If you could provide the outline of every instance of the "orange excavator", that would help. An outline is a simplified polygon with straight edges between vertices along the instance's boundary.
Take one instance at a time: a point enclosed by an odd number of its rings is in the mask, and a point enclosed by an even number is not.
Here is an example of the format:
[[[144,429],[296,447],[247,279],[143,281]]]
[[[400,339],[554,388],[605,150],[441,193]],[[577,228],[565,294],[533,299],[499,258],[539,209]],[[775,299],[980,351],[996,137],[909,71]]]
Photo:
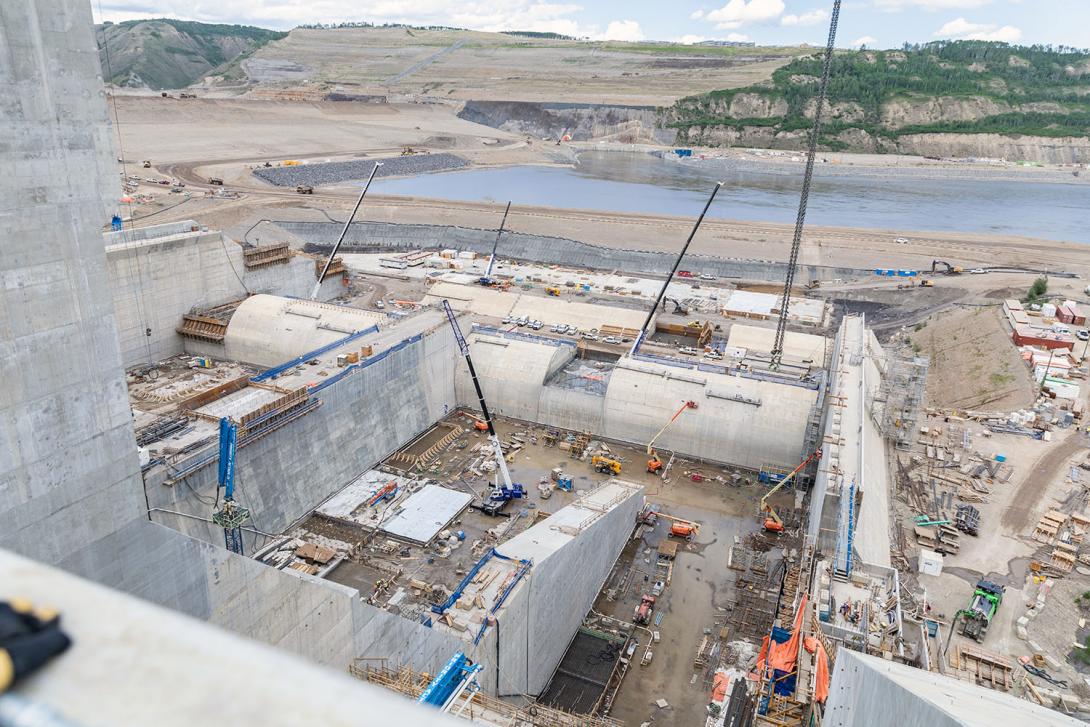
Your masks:
[[[789,482],[810,463],[821,458],[823,451],[819,448],[806,457],[798,466],[787,475],[774,487],[763,496],[760,502],[760,514],[764,517],[763,526],[766,531],[775,533],[784,532],[784,524],[768,501],[772,495],[782,488]]]
[[[662,469],[664,464],[658,456],[653,447],[654,442],[671,426],[686,409],[695,409],[699,407],[696,402],[691,400],[685,402],[662,428],[649,442],[647,446],[647,454],[649,458],[647,465],[647,472],[653,474],[658,474]]]

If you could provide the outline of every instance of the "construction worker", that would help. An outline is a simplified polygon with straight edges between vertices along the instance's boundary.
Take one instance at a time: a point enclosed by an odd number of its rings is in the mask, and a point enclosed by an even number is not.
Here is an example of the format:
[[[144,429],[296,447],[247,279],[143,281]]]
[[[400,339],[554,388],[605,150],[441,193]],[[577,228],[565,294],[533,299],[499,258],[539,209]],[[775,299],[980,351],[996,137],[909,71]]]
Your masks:
[[[49,609],[35,608],[25,599],[14,599],[0,603],[0,695],[6,691],[19,680],[34,672],[55,656],[64,652],[71,644],[71,639],[60,629],[60,618],[57,612]]]

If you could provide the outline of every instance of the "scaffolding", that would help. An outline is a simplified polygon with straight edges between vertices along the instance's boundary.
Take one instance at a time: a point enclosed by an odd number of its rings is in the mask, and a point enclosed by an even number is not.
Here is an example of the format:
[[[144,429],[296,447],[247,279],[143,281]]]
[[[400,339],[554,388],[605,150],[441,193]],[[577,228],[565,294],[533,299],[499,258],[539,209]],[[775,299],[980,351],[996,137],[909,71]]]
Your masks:
[[[924,398],[924,389],[930,360],[925,357],[901,355],[897,353],[885,352],[878,362],[882,376],[871,406],[871,413],[883,436],[899,448],[906,448],[911,445]]]

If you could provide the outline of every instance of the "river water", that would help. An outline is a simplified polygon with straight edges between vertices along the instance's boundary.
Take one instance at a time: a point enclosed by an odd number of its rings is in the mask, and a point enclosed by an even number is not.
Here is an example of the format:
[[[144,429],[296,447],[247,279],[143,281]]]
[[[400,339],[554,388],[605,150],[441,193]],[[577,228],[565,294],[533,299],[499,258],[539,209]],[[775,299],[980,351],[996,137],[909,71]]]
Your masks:
[[[585,152],[574,167],[523,166],[466,170],[373,182],[375,193],[417,196],[464,201],[511,201],[516,205],[534,205],[619,212],[697,216],[716,180],[725,182],[708,216],[725,219],[786,223],[794,223],[801,185],[802,163],[769,170],[752,171],[699,162],[683,163],[646,154]],[[816,169],[807,212],[808,224],[913,231],[988,233],[1018,235],[1090,244],[1090,184],[1078,183],[927,178],[898,173],[896,169],[877,169],[855,176],[840,167],[835,174],[823,174],[820,164]]]

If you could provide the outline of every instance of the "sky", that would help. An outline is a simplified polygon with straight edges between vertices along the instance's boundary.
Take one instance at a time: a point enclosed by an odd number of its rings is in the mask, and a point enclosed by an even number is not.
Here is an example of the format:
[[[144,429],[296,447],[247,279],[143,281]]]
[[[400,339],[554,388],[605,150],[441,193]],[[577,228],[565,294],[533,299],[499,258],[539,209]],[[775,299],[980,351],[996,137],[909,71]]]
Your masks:
[[[116,21],[152,17],[167,17],[208,22],[245,24],[284,30],[306,23],[363,22],[450,26],[488,31],[519,30],[550,31],[578,37],[627,41],[656,40],[689,43],[712,39],[750,41],[763,45],[810,43],[824,45],[832,0],[530,0],[225,0],[91,0],[96,20]],[[1012,43],[1090,46],[1090,0],[843,0],[836,45],[843,47],[895,48],[907,42],[965,38],[1006,41]]]

